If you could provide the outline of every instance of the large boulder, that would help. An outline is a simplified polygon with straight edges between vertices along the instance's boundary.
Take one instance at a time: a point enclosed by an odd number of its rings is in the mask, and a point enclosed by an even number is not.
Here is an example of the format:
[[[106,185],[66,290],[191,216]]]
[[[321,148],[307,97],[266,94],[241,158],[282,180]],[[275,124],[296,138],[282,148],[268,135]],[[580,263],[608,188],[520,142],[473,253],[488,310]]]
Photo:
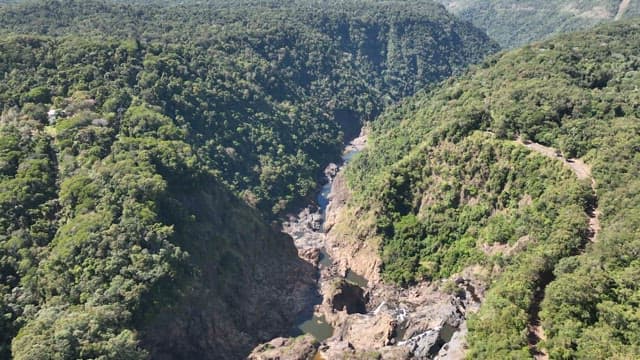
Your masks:
[[[248,357],[249,360],[269,360],[273,359],[284,360],[312,360],[316,354],[319,344],[311,335],[306,335],[294,338],[278,338],[274,339],[269,342],[256,347]]]

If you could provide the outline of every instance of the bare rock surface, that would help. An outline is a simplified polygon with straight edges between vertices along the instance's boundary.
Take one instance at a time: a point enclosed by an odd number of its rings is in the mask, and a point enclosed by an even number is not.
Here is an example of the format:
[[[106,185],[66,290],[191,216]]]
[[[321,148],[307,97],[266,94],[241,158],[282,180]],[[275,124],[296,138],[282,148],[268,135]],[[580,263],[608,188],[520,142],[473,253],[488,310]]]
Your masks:
[[[458,358],[463,357],[465,347],[466,319],[467,314],[477,310],[485,289],[482,281],[477,279],[477,269],[469,268],[450,283],[447,291],[443,291],[445,282],[423,283],[406,289],[383,283],[380,278],[379,240],[370,230],[358,213],[346,213],[354,210],[347,206],[350,195],[341,167],[330,165],[325,172],[330,189],[325,210],[318,205],[313,204],[283,223],[283,230],[294,238],[300,257],[316,267],[319,273],[317,286],[322,299],[320,303],[313,305],[315,317],[325,319],[334,329],[332,336],[322,341],[311,359],[405,359]],[[254,350],[255,359],[298,359],[290,356],[293,340],[276,339]],[[350,143],[346,150],[361,150],[367,142],[364,136]],[[350,273],[367,280],[363,282],[347,281]],[[359,218],[359,223],[364,223],[364,228],[358,228],[347,219]],[[305,357],[312,352],[301,349]]]
[[[317,248],[302,248],[298,250],[298,256],[304,260],[308,262],[317,268],[319,265],[322,256],[321,251]]]
[[[319,344],[312,336],[307,335],[295,338],[278,338],[274,339],[269,342],[256,347],[248,357],[249,360],[312,360],[316,354]]]
[[[331,293],[326,293],[325,297],[330,303],[332,310],[337,311],[345,311],[349,314],[359,313],[364,315],[367,311],[366,306],[368,296],[366,296],[364,290],[360,287],[343,279],[337,279],[331,287],[332,289]]]
[[[290,215],[288,221],[283,222],[282,227],[284,232],[290,235],[294,240],[295,246],[299,249],[319,249],[324,247],[325,239],[325,235],[320,231],[322,226],[322,215],[320,209],[316,206],[311,206],[304,209],[296,215]]]

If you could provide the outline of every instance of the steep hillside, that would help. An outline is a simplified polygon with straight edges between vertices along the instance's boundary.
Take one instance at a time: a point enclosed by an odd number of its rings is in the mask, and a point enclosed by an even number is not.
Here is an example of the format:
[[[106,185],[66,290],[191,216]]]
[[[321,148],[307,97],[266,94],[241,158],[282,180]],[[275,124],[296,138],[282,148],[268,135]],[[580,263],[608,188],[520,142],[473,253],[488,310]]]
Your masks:
[[[289,6],[273,4],[255,5],[245,2],[218,2],[170,7],[119,5],[81,1],[45,1],[0,8],[0,28],[6,32],[33,33],[52,35],[73,34],[96,34],[89,40],[5,36],[0,71],[5,74],[0,90],[0,106],[55,102],[55,97],[68,97],[76,90],[87,91],[105,111],[115,113],[133,97],[141,97],[150,104],[161,106],[161,112],[175,120],[189,134],[188,139],[237,193],[266,213],[279,213],[291,203],[308,195],[313,189],[322,164],[338,157],[344,136],[353,137],[362,120],[371,119],[386,105],[414,92],[426,84],[443,78],[494,50],[495,46],[478,30],[456,20],[441,7],[430,2],[419,2],[409,8],[398,2],[357,1],[334,6],[324,3],[316,10],[314,2],[299,1]],[[27,93],[47,90],[43,99],[30,99]]]
[[[419,95],[386,112],[373,127],[368,149],[351,164],[347,171],[352,198],[344,222],[365,241],[377,239],[381,257],[383,278],[407,286],[426,280],[446,278],[476,264],[487,270],[490,276],[484,280],[489,287],[479,312],[469,319],[469,358],[510,358],[545,352],[552,358],[635,358],[639,356],[637,329],[640,324],[637,308],[640,294],[636,254],[640,248],[638,217],[639,140],[639,78],[636,46],[640,39],[640,27],[635,21],[600,27],[593,31],[567,35],[493,57],[461,77],[444,82],[441,87]]]
[[[256,212],[228,193],[197,158],[192,147],[171,135],[179,132],[178,128],[148,105],[134,104],[127,110],[118,126],[94,110],[92,100],[76,98],[69,100],[67,118],[47,127],[22,112],[5,111],[0,128],[2,132],[2,221],[3,337],[3,357],[11,336],[22,327],[12,346],[15,359],[80,358],[106,356],[110,358],[144,358],[148,351],[155,357],[167,348],[185,355],[207,352],[214,348],[224,357],[243,351],[264,333],[275,333],[290,323],[294,314],[269,312],[275,302],[295,310],[300,298],[309,291],[313,275],[311,266],[298,259],[291,240],[267,227]],[[149,126],[134,134],[129,133],[124,123],[137,117]],[[194,343],[194,329],[208,329],[211,334]],[[237,301],[236,296],[258,299],[262,301]],[[141,339],[146,351],[137,343]],[[237,312],[237,319],[228,315]],[[269,316],[257,316],[265,311]]]
[[[599,23],[622,19],[640,15],[640,2],[633,0],[574,0],[570,1],[560,0],[537,1],[533,0],[520,1],[510,0],[438,0],[452,12],[464,19],[487,31],[488,34],[505,48],[512,48],[524,45],[533,41],[547,38],[552,35],[589,28]]]
[[[297,2],[290,4],[251,2],[212,2],[165,7],[84,1],[30,1],[23,4],[0,6],[0,190],[0,356],[21,359],[79,358],[138,359],[214,358],[233,359],[245,356],[257,342],[285,334],[308,297],[313,295],[314,270],[299,258],[290,238],[263,220],[274,218],[313,192],[321,166],[339,156],[343,141],[389,104],[427,84],[447,76],[497,48],[482,32],[446,13],[442,7],[422,0],[408,9],[403,2]]]

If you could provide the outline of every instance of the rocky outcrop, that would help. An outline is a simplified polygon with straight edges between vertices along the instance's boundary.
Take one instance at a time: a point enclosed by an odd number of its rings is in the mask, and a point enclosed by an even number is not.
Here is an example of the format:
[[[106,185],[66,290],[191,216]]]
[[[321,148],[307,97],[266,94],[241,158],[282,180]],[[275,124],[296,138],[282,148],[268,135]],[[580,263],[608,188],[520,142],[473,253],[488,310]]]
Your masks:
[[[379,240],[370,228],[360,226],[367,223],[366,218],[369,214],[357,213],[361,210],[347,207],[347,202],[351,195],[347,183],[344,172],[339,172],[333,180],[331,191],[329,195],[329,203],[326,210],[324,229],[326,233],[326,248],[334,260],[338,273],[345,274],[350,270],[363,276],[373,283],[380,281],[379,272],[381,263],[378,252]],[[351,146],[355,149],[362,149],[366,144],[366,136],[363,135],[352,142]],[[352,223],[350,219],[359,219],[358,224]]]
[[[335,336],[327,340],[323,346],[319,349],[319,353],[326,359],[336,359],[347,358],[350,356],[354,358],[375,359],[383,352],[387,353],[386,359],[397,359],[408,358],[409,353],[407,349],[393,346],[389,346],[393,340],[397,323],[395,318],[389,314],[383,313],[373,317],[371,314],[363,315],[359,314],[347,315],[343,312],[339,318],[339,322],[336,328]]]
[[[350,357],[361,358],[379,358],[367,356],[378,356],[383,359],[400,359],[461,358],[465,348],[466,318],[468,312],[477,310],[479,304],[473,299],[478,299],[477,294],[471,294],[468,289],[469,280],[465,278],[459,282],[450,282],[458,291],[443,291],[441,283],[421,284],[409,289],[399,289],[392,286],[378,284],[371,291],[371,300],[368,304],[368,312],[364,314],[349,314],[345,311],[337,311],[329,306],[329,301],[318,308],[335,328],[334,335],[322,343],[318,351],[319,355],[329,359]],[[371,307],[378,301],[382,301],[375,308]]]
[[[320,209],[315,204],[304,209],[295,215],[289,215],[288,220],[283,222],[282,227],[283,232],[290,235],[294,240],[295,246],[299,249],[319,249],[324,247],[325,237],[321,231],[322,227],[322,214]]]
[[[425,283],[406,289],[384,284],[379,277],[381,260],[378,253],[379,243],[374,231],[374,219],[366,220],[372,215],[347,206],[350,195],[343,172],[338,172],[333,181],[324,226],[327,231],[326,247],[333,260],[333,273],[342,274],[352,271],[365,275],[369,286],[365,290],[368,294],[367,313],[363,315],[340,311],[340,307],[333,306],[335,301],[332,290],[324,289],[325,303],[320,309],[335,328],[334,336],[326,341],[318,352],[328,358],[342,358],[346,356],[362,356],[372,352],[383,358],[395,359],[412,358],[462,358],[465,350],[466,319],[467,313],[477,311],[485,290],[482,270],[476,267],[466,269],[449,283],[453,289],[444,290],[445,282]]]
[[[405,289],[382,283],[379,274],[380,260],[376,235],[372,229],[374,223],[366,220],[369,215],[347,206],[350,195],[343,172],[330,167],[326,170],[330,191],[325,214],[318,225],[318,216],[323,213],[321,208],[311,206],[291,218],[283,227],[294,238],[300,256],[319,270],[319,288],[322,299],[314,308],[315,315],[324,319],[333,327],[333,335],[319,345],[315,359],[359,358],[363,359],[460,358],[464,353],[466,326],[465,320],[468,312],[477,310],[483,296],[484,288],[483,282],[478,280],[480,269],[470,267],[449,282],[424,283]],[[289,342],[278,339],[279,346],[266,344],[255,350],[274,358],[288,358]],[[365,137],[354,140],[350,146],[359,150],[365,143]],[[347,280],[354,273],[361,275],[367,280],[355,283]],[[272,346],[267,354],[265,347]]]
[[[440,350],[435,358],[437,359],[450,360],[459,360],[465,358],[466,342],[466,336],[468,331],[466,322],[462,322],[458,330],[453,335],[448,343],[444,344]]]
[[[337,175],[339,168],[339,166],[338,165],[334,163],[331,163],[325,168],[324,173],[326,178],[331,180],[332,179]]]
[[[307,248],[305,249],[299,249],[298,252],[298,256],[309,263],[316,269],[319,265],[323,255],[322,254],[319,248]]]
[[[311,335],[305,335],[295,338],[276,338],[267,343],[261,345],[254,349],[248,357],[249,360],[312,360],[316,354],[319,344]]]
[[[399,343],[398,345],[408,347],[413,356],[419,358],[427,358],[436,356],[440,351],[444,345],[450,342],[454,334],[458,331],[465,320],[464,313],[460,312],[453,312],[450,316],[446,317],[440,325],[410,338],[407,340]]]
[[[349,314],[359,313],[364,314],[367,312],[366,305],[368,299],[363,289],[356,285],[342,279],[334,281],[332,293],[325,295],[329,300],[330,305],[334,311],[345,311]]]

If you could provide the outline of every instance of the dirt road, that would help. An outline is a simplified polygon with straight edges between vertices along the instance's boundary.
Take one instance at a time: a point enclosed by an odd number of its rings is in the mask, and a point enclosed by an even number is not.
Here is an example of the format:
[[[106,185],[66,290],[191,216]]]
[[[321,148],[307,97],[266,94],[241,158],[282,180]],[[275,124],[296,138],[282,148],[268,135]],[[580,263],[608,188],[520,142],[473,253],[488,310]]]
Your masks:
[[[533,142],[525,142],[519,137],[516,142],[536,152],[548,157],[562,162],[574,172],[577,178],[581,180],[588,179],[591,181],[591,186],[595,196],[596,194],[596,183],[591,173],[591,167],[582,160],[580,159],[568,159],[562,156],[561,152],[554,148]],[[595,242],[600,229],[599,212],[596,205],[594,207],[588,210],[589,219],[590,241]]]
[[[580,159],[568,159],[562,156],[561,152],[554,148],[542,145],[534,142],[524,141],[519,137],[516,142],[538,153],[555,160],[560,161],[566,166],[572,170],[578,179],[582,180],[586,179],[590,180],[593,193],[597,199],[596,186],[596,182],[591,173],[591,167]],[[549,356],[544,349],[538,348],[538,343],[545,339],[544,330],[542,326],[538,315],[539,305],[544,297],[544,289],[542,289],[537,300],[532,320],[528,327],[529,337],[529,344],[532,350],[533,355],[536,360],[548,360]],[[596,242],[598,232],[600,231],[599,212],[597,206],[597,200],[596,203],[590,208],[586,210],[589,217],[589,241]],[[627,6],[629,1],[626,0]]]

